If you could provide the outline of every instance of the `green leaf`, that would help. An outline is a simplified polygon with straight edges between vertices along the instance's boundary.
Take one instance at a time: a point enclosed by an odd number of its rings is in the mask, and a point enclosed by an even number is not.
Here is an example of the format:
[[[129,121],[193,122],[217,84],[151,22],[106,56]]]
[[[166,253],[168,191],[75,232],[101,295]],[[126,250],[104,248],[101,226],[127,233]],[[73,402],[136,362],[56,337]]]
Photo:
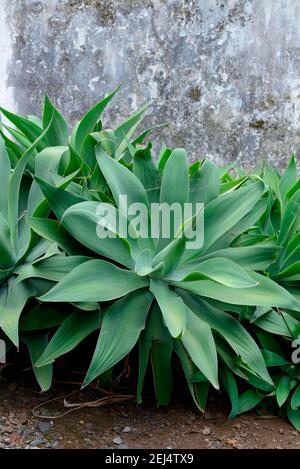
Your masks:
[[[210,246],[245,217],[253,208],[260,199],[264,190],[264,183],[260,180],[243,188],[240,188],[232,192],[223,194],[212,201],[205,207],[204,212],[205,225],[204,232],[204,245],[200,252],[206,252]]]
[[[293,237],[296,233],[299,228],[300,204],[300,189],[292,195],[290,199],[289,199],[282,217],[281,216],[280,231],[278,237],[278,244],[283,246],[289,242]]]
[[[209,381],[199,382],[192,382],[192,379],[197,368],[196,367],[188,355],[181,342],[176,340],[174,342],[174,348],[180,360],[187,382],[190,392],[195,403],[198,408],[201,412],[204,412],[208,396],[209,385]]]
[[[68,127],[63,117],[62,116],[52,103],[46,94],[44,99],[43,120],[43,128],[46,128],[52,119],[51,125],[49,129],[49,133],[47,135],[47,145],[50,146],[68,145]]]
[[[288,267],[277,274],[273,275],[274,280],[296,281],[300,280],[300,262],[299,260],[289,265]]]
[[[231,304],[235,304],[259,306],[282,307],[297,311],[300,311],[300,303],[285,289],[270,279],[262,275],[249,271],[248,274],[259,285],[249,288],[232,288],[210,280],[180,281],[172,281],[173,284],[179,287],[197,294],[197,295],[215,299],[224,302]]]
[[[8,289],[7,296],[5,304],[1,307],[0,326],[5,333],[14,344],[17,348],[19,343],[18,328],[19,318],[24,307],[27,301],[30,297],[34,295],[33,289],[25,282],[17,283],[16,277],[11,277],[8,282]]]
[[[110,188],[117,205],[119,205],[119,196],[127,196],[127,204],[128,208],[131,204],[140,203],[148,207],[148,201],[147,196],[143,186],[139,179],[128,169],[120,163],[109,156],[105,153],[99,144],[96,149],[96,155],[99,166]]]
[[[100,320],[101,316],[99,311],[88,312],[76,311],[67,318],[64,321],[60,326],[51,339],[49,343],[41,355],[37,360],[35,364],[36,367],[43,367],[55,361],[56,358],[67,353],[72,350],[91,333],[100,327],[101,322]]]
[[[260,350],[252,337],[240,323],[228,314],[204,301],[182,290],[176,289],[186,304],[199,318],[208,323],[211,328],[221,334],[233,349],[254,372],[268,383],[273,384],[266,367]]]
[[[134,273],[127,270],[121,269],[110,263],[102,260],[91,260],[80,265],[73,270],[60,281],[47,293],[40,298],[41,301],[60,302],[81,302],[108,301],[122,296],[132,291],[148,286],[149,282],[147,278],[138,276]]]
[[[78,157],[84,162],[84,166],[82,168],[84,174],[89,175],[91,171],[93,171],[96,165],[96,161],[95,148],[96,146],[101,140],[98,133],[93,132],[93,133],[88,134],[84,140],[80,156]],[[78,155],[76,151],[70,146],[74,154]]]
[[[142,144],[147,136],[155,130],[160,128],[167,127],[171,124],[169,122],[165,122],[167,123],[158,124],[151,127],[141,132],[141,134],[137,135],[134,139],[132,143],[133,146],[140,145]]]
[[[152,302],[152,296],[147,291],[141,291],[132,293],[116,302],[106,311],[104,315],[99,337],[93,357],[88,371],[84,381],[84,387],[92,381],[98,376],[103,373],[117,363],[129,353],[136,343],[142,330],[145,328],[146,319]]]
[[[120,213],[133,223],[135,217],[142,218],[143,224],[146,223],[148,228],[148,200],[146,192],[143,186],[137,177],[128,169],[123,165],[106,154],[99,145],[96,149],[96,155],[97,161],[101,170],[104,175],[112,193]],[[143,248],[153,248],[153,242],[150,236],[146,237],[139,237],[139,244],[143,250]],[[130,209],[136,209],[135,213],[130,214]],[[140,220],[137,224],[141,224]]]
[[[20,319],[20,326],[19,324],[20,331],[31,331],[41,329],[46,329],[60,325],[69,315],[71,313],[66,308],[62,309],[58,308],[53,308],[53,305],[43,304],[38,304],[28,313],[26,315],[22,315]]]
[[[73,205],[65,211],[62,221],[63,225],[74,238],[93,251],[128,267],[132,267],[133,263],[128,242],[123,239],[119,238],[118,227],[117,223],[121,214],[114,206],[94,201],[86,201]],[[99,224],[101,224],[101,214],[108,216],[104,216],[104,221],[109,225],[105,227],[107,237],[99,238],[97,229]],[[125,220],[125,226],[127,229],[127,220]]]
[[[263,400],[264,396],[260,394],[254,389],[250,388],[252,389],[249,389],[240,396],[239,405],[239,414],[246,412],[254,408]]]
[[[105,152],[110,156],[114,157],[116,149],[116,147],[115,134],[113,130],[109,129],[105,130],[99,131],[95,140],[101,144]],[[96,134],[90,134],[94,136]]]
[[[217,352],[211,328],[207,323],[202,320],[189,309],[186,307],[186,327],[182,336],[182,342],[194,363],[217,390],[219,389],[218,376]]]
[[[69,273],[77,267],[91,259],[89,257],[83,256],[70,256],[56,255],[51,257],[35,261],[33,264],[25,265],[18,269],[19,276],[18,277],[18,283],[26,279],[32,278],[32,277],[45,279],[57,282],[62,279],[65,275]]]
[[[230,411],[229,418],[231,419],[235,418],[238,413],[240,408],[240,404],[237,385],[233,374],[228,367],[224,365],[220,369],[220,376],[225,389],[230,399],[232,408],[231,409],[231,413]]]
[[[14,140],[20,144],[22,151],[23,151],[29,148],[32,142],[31,140],[27,138],[24,134],[15,128],[13,128],[7,125],[3,124],[3,128],[8,132],[10,133]],[[41,150],[46,146],[43,145],[38,149]],[[41,133],[41,128],[40,131]]]
[[[290,390],[290,384],[291,380],[289,376],[284,375],[280,380],[277,386],[276,393],[276,399],[279,406],[280,407],[285,403],[289,396]]]
[[[154,383],[155,392],[158,406],[162,406],[169,405],[172,393],[173,385],[173,378],[171,361],[173,349],[173,342],[168,330],[162,323],[161,314],[158,307],[156,306],[157,316],[155,316],[156,324],[153,325],[151,360]],[[159,319],[158,313],[160,317]]]
[[[51,208],[59,220],[62,218],[65,211],[69,207],[85,200],[84,198],[72,192],[65,190],[62,188],[55,187],[47,182],[38,178],[35,178]]]
[[[297,254],[300,250],[300,233],[297,233],[291,240],[288,244],[289,245],[285,246],[284,255],[285,259],[284,260],[284,266],[285,268],[286,264],[290,262],[290,261],[296,253]]]
[[[183,214],[184,204],[189,201],[189,178],[187,156],[184,149],[175,149],[170,156],[166,163],[162,177],[160,193],[160,204],[167,204],[170,209],[170,237],[163,237],[163,224],[164,220],[160,219],[160,239],[157,241],[156,252],[161,251],[175,236],[183,220]],[[180,204],[181,212],[180,220],[176,221],[174,213],[171,209],[173,203]]]
[[[174,290],[170,289],[167,284],[159,280],[154,279],[150,279],[150,290],[156,299],[161,310],[164,321],[171,335],[175,338],[181,337],[185,331],[186,323],[186,307],[183,302],[181,298],[176,294]]]
[[[129,140],[133,134],[143,118],[144,113],[148,108],[151,103],[148,103],[140,109],[134,113],[127,119],[120,124],[115,130],[114,132],[117,151],[116,154],[116,159],[119,160],[122,156],[122,154],[127,147]]]
[[[48,333],[38,333],[27,333],[22,335],[22,339],[25,343],[28,348],[30,355],[34,373],[38,383],[42,391],[47,391],[51,387],[52,379],[52,365],[48,365],[38,368],[35,366],[35,362],[45,349],[48,343]]]
[[[296,160],[294,155],[292,155],[288,166],[280,180],[279,185],[279,189],[282,196],[283,197],[284,197],[290,188],[297,182],[298,178],[297,171]]]
[[[179,263],[184,253],[185,245],[186,240],[183,233],[183,236],[179,236],[173,240],[168,244],[160,251],[153,257],[152,261],[155,271],[159,266],[163,265],[163,272],[165,276],[174,270]]]
[[[26,222],[37,234],[46,239],[56,244],[65,251],[67,254],[72,255],[77,253],[81,251],[81,246],[75,241],[63,227],[60,222],[56,220],[34,217],[26,216]]]
[[[165,146],[167,145],[163,144],[161,148],[159,153],[157,166],[160,176],[162,176],[165,166],[169,158],[172,153],[172,149]]]
[[[1,128],[1,124],[0,126],[0,136],[1,138],[4,142],[6,146],[6,150],[10,159],[12,165],[12,160],[11,155],[13,155],[13,159],[15,160],[15,164],[22,155],[22,151],[19,145],[18,145],[13,141],[8,138],[4,133]]]
[[[278,339],[271,334],[267,332],[257,329],[256,334],[258,338],[263,350],[271,351],[276,354],[281,356],[285,355],[282,347]]]
[[[172,374],[171,361],[173,346],[171,341],[166,342],[158,341],[154,341],[153,344],[151,356],[151,361],[153,373],[155,393],[158,406],[165,406],[169,405],[172,393],[173,383],[173,378]]]
[[[182,281],[187,282],[199,280],[212,280],[223,285],[237,289],[242,288],[250,288],[258,285],[258,282],[256,281],[244,270],[236,263],[226,258],[212,258],[199,263],[196,270],[190,273],[181,280]]]
[[[292,408],[290,404],[288,404],[287,407],[287,414],[288,418],[296,430],[300,431],[300,409],[295,410],[293,409]]]
[[[270,333],[292,338],[293,337],[298,337],[300,322],[287,313],[283,311],[278,311],[271,310],[265,314],[254,321],[255,325],[266,331],[270,332]]]
[[[67,162],[64,162],[64,158],[68,151],[68,146],[54,146],[52,147],[48,147],[43,150],[35,156],[35,176],[44,180],[52,184],[56,185],[64,179],[59,174],[60,166],[65,167]],[[51,130],[49,128],[48,132]]]
[[[15,258],[11,242],[11,235],[9,227],[4,217],[0,211],[0,251],[1,255],[0,262],[0,268],[3,269],[11,267],[15,264]]]
[[[170,362],[173,348],[173,342],[168,330],[163,324],[161,312],[156,302],[148,315],[147,323],[145,330],[141,333],[139,341],[139,366],[137,392],[137,402],[142,403],[142,392],[144,380],[150,354],[151,353],[153,375],[158,405],[167,405],[170,399],[172,391],[173,381],[172,371]]]
[[[300,383],[296,388],[296,389],[293,394],[290,403],[291,407],[293,410],[297,410],[299,408],[300,404]]]
[[[135,272],[140,276],[145,276],[152,272],[153,269],[152,264],[151,251],[148,249],[143,249],[145,250],[141,251],[137,257],[135,264]]]
[[[26,118],[30,121],[34,123],[39,127],[42,129],[43,125],[42,120],[38,117],[34,115],[27,115]]]
[[[177,202],[182,205],[189,201],[189,181],[187,157],[185,150],[180,148],[174,150],[170,156],[165,166],[161,182],[160,203],[164,203],[165,202],[171,205],[172,203]]]
[[[151,146],[148,144],[147,148],[136,152],[134,156],[133,167],[133,172],[138,179],[140,180],[146,191],[148,199],[150,203],[154,203],[159,201],[159,197],[161,180],[159,173],[152,159],[151,152]]]
[[[0,135],[0,169],[1,167],[0,176],[0,185],[1,189],[0,204],[0,211],[5,219],[7,220],[8,211],[7,200],[7,196],[9,181],[11,173],[11,166],[9,158],[7,153],[5,143]]]
[[[94,131],[95,127],[101,116],[101,115],[106,107],[117,92],[120,87],[118,87],[109,95],[100,101],[93,107],[83,116],[81,120],[75,127],[72,132],[71,137],[71,145],[78,154],[80,154],[82,149],[83,143],[85,139],[88,134]]]
[[[20,192],[22,178],[27,164],[33,152],[38,145],[38,144],[47,133],[51,124],[51,121],[48,126],[39,136],[23,155],[21,159],[18,162],[12,174],[9,182],[8,193],[8,206],[9,224],[11,231],[12,244],[16,253],[18,250],[18,215]]]
[[[261,245],[257,244],[253,246],[239,247],[235,247],[217,250],[210,253],[201,258],[201,261],[211,258],[225,258],[235,262],[239,264],[243,268],[250,270],[264,271],[276,258],[280,249],[278,246],[272,245]],[[186,266],[193,265],[193,263],[198,264],[200,260],[196,260],[190,263]]]
[[[42,132],[42,130],[39,126],[27,119],[23,117],[8,111],[1,107],[0,110],[6,118],[16,126],[24,135],[31,143],[38,139],[37,148],[39,151],[45,147],[45,143],[42,143],[41,139],[39,138]]]
[[[276,366],[282,366],[289,365],[289,362],[286,360],[281,356],[274,352],[267,350],[263,350],[261,351],[265,361],[267,367]]]
[[[269,199],[265,198],[259,200],[255,206],[239,221],[229,230],[227,231],[219,238],[213,243],[207,251],[207,253],[214,252],[228,247],[243,233],[249,229],[253,225],[258,222],[259,218],[262,216],[266,209],[268,201]],[[198,256],[202,253],[197,252],[199,253],[195,253],[194,257]]]
[[[190,179],[190,189],[189,202],[194,203],[202,203],[207,204],[219,196],[220,190],[220,186],[218,170],[217,166],[212,162],[206,159],[203,162],[198,171],[193,174]]]

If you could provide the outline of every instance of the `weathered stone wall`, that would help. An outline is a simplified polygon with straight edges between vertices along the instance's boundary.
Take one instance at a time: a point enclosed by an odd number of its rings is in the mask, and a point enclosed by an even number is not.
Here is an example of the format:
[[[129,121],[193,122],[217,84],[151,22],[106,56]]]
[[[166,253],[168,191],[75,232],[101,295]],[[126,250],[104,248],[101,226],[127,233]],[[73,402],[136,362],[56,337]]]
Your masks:
[[[154,105],[147,119],[148,123],[171,122],[169,129],[161,131],[159,138],[164,138],[167,144],[187,147],[191,159],[208,156],[222,163],[235,160],[244,165],[256,165],[264,157],[282,167],[292,151],[300,150],[299,114],[300,107],[300,2],[296,0],[4,0],[0,0],[0,103],[22,113],[38,113],[42,95],[47,91],[71,123],[90,105],[121,82],[125,84],[106,115],[112,126],[121,117],[136,109],[149,99],[154,99]]]

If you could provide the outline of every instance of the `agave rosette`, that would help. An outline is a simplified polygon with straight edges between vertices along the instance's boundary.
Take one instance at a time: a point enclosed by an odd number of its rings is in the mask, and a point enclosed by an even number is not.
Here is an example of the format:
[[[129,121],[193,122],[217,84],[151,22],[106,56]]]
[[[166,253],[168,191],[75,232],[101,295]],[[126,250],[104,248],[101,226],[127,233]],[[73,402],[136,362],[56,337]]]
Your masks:
[[[246,308],[267,308],[278,307],[299,312],[299,303],[292,294],[263,274],[278,254],[278,247],[273,242],[234,246],[234,241],[256,224],[266,209],[268,198],[264,182],[258,177],[242,177],[240,181],[223,181],[216,166],[207,160],[188,167],[185,150],[164,151],[157,167],[152,161],[150,147],[132,151],[133,163],[130,168],[106,152],[106,147],[99,142],[96,151],[97,164],[110,190],[111,202],[99,202],[71,192],[68,187],[63,190],[40,179],[37,182],[62,227],[78,242],[94,253],[95,258],[85,261],[60,279],[58,283],[40,299],[46,302],[99,302],[107,306],[101,314],[101,329],[92,361],[84,381],[85,385],[104,373],[126,356],[139,340],[140,358],[137,400],[141,400],[143,382],[149,358],[151,358],[158,404],[166,404],[169,400],[172,387],[171,358],[174,349],[180,359],[193,397],[199,407],[204,408],[209,384],[219,389],[219,378],[232,399],[234,416],[238,411],[234,373],[271,393],[273,385],[262,354],[255,340],[241,323]],[[125,195],[129,204],[140,203],[149,208],[152,202],[183,205],[188,202],[204,203],[204,244],[198,249],[187,249],[187,240],[181,227],[169,238],[143,239],[133,236],[121,237],[114,226],[107,226],[113,236],[99,240],[97,229],[99,205],[107,205],[120,216],[119,197]],[[66,351],[61,344],[64,332],[62,324],[35,366],[45,366]],[[58,236],[45,228],[48,221],[32,217],[28,221],[34,230],[53,241]],[[78,331],[70,331],[66,340],[68,349],[79,342],[72,337]],[[145,217],[151,217],[150,208]]]
[[[173,352],[179,358],[193,399],[201,410],[205,409],[209,386],[226,390],[231,402],[231,417],[255,407],[286,414],[296,428],[300,428],[300,393],[299,370],[291,355],[300,333],[299,281],[300,277],[299,199],[300,189],[294,156],[283,176],[269,166],[250,177],[234,164],[221,168],[207,160],[189,165],[184,149],[162,148],[156,165],[153,160],[151,144],[141,145],[152,129],[133,136],[145,113],[146,105],[114,129],[103,129],[101,120],[103,112],[117,90],[88,110],[69,135],[67,123],[46,96],[42,119],[32,116],[22,117],[2,109],[2,113],[15,127],[4,124],[0,130],[0,154],[2,194],[0,200],[0,325],[7,341],[18,346],[20,339],[27,344],[36,378],[44,391],[51,386],[53,362],[73,349],[92,333],[100,332],[91,363],[83,384],[87,385],[96,378],[103,379],[138,343],[139,359],[137,399],[141,403],[146,370],[151,363],[158,405],[169,404],[173,382]],[[167,237],[163,233],[162,218],[155,219],[151,210],[153,204],[180,205],[183,214],[187,203],[193,204],[193,214],[179,222],[172,218],[174,225]],[[124,197],[128,206],[143,205],[139,220],[147,224],[147,237],[140,237],[137,220],[119,201]],[[103,224],[98,214],[106,211],[113,215]],[[203,244],[191,245],[202,229]],[[99,238],[99,223],[109,236]],[[115,222],[117,218],[127,229],[126,235]],[[205,225],[196,225],[202,215]],[[152,227],[156,226],[156,236],[152,235]]]

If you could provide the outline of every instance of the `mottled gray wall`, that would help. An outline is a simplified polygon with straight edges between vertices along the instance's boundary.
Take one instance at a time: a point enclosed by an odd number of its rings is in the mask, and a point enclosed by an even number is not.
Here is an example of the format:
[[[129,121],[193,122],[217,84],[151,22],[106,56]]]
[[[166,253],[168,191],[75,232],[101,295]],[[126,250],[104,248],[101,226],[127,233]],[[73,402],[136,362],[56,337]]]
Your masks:
[[[119,118],[136,109],[151,97],[155,102],[147,123],[171,122],[170,128],[159,135],[170,145],[186,145],[191,159],[208,156],[222,163],[233,159],[245,165],[254,165],[264,157],[280,166],[284,164],[291,152],[300,150],[299,114],[300,107],[300,2],[295,0],[66,0],[0,0],[0,102],[22,113],[38,112],[43,92],[49,93],[71,123],[93,102],[121,82],[125,84],[119,96],[106,115],[112,126]]]

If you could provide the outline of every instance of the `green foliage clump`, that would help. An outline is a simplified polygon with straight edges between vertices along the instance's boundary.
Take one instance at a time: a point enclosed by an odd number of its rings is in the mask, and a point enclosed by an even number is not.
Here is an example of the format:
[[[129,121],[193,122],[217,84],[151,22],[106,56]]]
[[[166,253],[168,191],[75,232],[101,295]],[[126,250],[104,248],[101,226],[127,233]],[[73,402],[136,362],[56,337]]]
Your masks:
[[[83,385],[113,373],[113,368],[137,346],[139,353],[137,388],[137,401],[142,402],[144,378],[150,362],[158,405],[167,405],[171,397],[175,371],[172,366],[173,354],[177,355],[194,402],[201,411],[205,408],[210,387],[224,390],[231,402],[230,418],[255,407],[260,411],[286,414],[295,427],[300,429],[300,371],[292,359],[300,332],[300,186],[294,156],[283,176],[269,166],[247,175],[233,164],[220,168],[207,159],[189,165],[185,150],[162,147],[158,157],[154,159],[152,145],[143,143],[153,129],[148,129],[134,136],[147,108],[143,107],[113,130],[102,128],[101,115],[116,91],[91,108],[69,134],[67,123],[46,96],[42,120],[32,116],[22,117],[2,109],[3,114],[15,127],[3,124],[0,133],[1,196],[0,200],[0,327],[8,346],[18,346],[21,339],[27,346],[38,383],[44,391],[51,386],[53,365],[56,359],[71,351],[96,330],[99,336]],[[189,218],[174,226],[167,237],[163,236],[162,220],[157,223],[151,210],[152,204],[177,204],[183,209],[189,202],[198,207]],[[140,215],[140,222],[147,224],[149,231],[156,225],[157,236],[139,237],[136,222],[119,202],[124,195],[129,204],[141,204],[145,209]],[[106,224],[107,237],[98,237],[99,211],[109,211],[113,219],[124,219],[127,235],[113,222]],[[190,247],[200,215],[204,218],[202,245]]]

